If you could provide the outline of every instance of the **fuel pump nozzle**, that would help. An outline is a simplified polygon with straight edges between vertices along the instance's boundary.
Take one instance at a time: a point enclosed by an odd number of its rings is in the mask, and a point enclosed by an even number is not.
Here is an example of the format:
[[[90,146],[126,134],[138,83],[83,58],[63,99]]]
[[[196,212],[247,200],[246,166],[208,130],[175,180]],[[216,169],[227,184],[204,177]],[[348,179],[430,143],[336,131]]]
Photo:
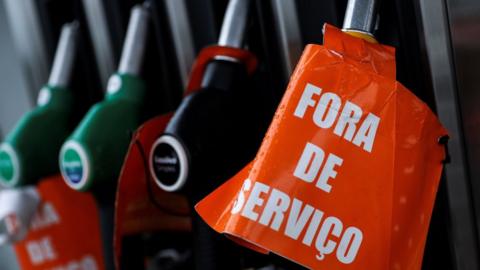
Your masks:
[[[150,18],[148,6],[142,5],[137,5],[132,10],[118,71],[110,77],[104,101],[93,106],[70,137],[64,144],[60,153],[60,170],[67,185],[76,190],[84,191],[89,190],[92,185],[99,186],[108,183],[114,183],[118,176],[130,139],[129,134],[135,130],[141,123],[146,90],[145,85],[140,76],[146,45]]]
[[[357,37],[362,38],[370,42],[377,42],[373,34],[375,30],[377,18],[377,12],[378,4],[379,0],[349,0],[348,2],[343,25],[343,31]]]
[[[5,141],[0,146],[0,184],[6,187],[15,187],[34,183],[41,178],[58,172],[57,156],[63,142],[71,130],[74,105],[73,93],[68,88],[72,74],[77,52],[77,45],[79,26],[77,21],[63,25],[48,83],[39,92],[36,108],[23,116],[14,128],[7,136]]]
[[[201,82],[201,88],[184,99],[166,129],[165,134],[157,140],[150,154],[150,169],[153,177],[160,188],[170,192],[182,190],[188,181],[196,177],[210,169],[215,170],[213,166],[221,156],[226,155],[225,148],[216,146],[228,144],[227,126],[237,118],[241,118],[240,111],[234,111],[242,101],[243,91],[247,91],[245,83],[249,80],[246,68],[238,59],[220,54],[214,57],[206,66]],[[231,0],[227,7],[218,42],[219,46],[242,49],[245,37],[251,0]],[[196,166],[207,159],[211,160],[210,166]],[[197,189],[198,193],[192,196],[198,199],[206,194]],[[219,172],[225,168],[216,168]],[[204,188],[205,191],[211,188]]]
[[[248,162],[254,155],[262,137],[255,128],[258,124],[259,116],[256,103],[257,97],[250,84],[251,80],[247,66],[243,59],[232,55],[250,55],[248,51],[242,50],[245,38],[251,3],[249,0],[229,0],[217,47],[208,48],[218,50],[216,55],[210,55],[201,77],[200,87],[184,98],[162,135],[156,140],[151,149],[149,157],[150,172],[157,185],[165,191],[185,193],[192,208],[201,199],[211,192]],[[195,269],[241,269],[240,253],[237,247],[210,229],[192,209],[193,216]],[[230,54],[225,51],[236,52]]]

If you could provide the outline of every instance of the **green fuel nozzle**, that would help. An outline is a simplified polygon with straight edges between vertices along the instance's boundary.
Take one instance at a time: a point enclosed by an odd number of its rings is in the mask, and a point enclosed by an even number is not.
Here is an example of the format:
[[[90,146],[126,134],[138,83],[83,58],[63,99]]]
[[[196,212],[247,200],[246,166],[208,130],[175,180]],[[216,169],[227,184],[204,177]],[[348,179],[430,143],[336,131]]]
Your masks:
[[[37,103],[37,107],[23,116],[14,128],[7,136],[5,140],[0,146],[0,184],[5,187],[16,187],[34,183],[41,178],[58,172],[57,158],[60,147],[71,131],[72,123],[72,116],[74,105],[73,93],[68,88],[75,60],[78,35],[78,23],[75,22],[63,25],[48,83],[39,92]]]
[[[118,177],[130,140],[130,135],[141,123],[146,90],[144,82],[140,77],[140,73],[146,45],[149,20],[149,12],[146,6],[138,5],[133,8],[131,14],[118,71],[109,78],[105,99],[93,106],[63,146],[60,153],[59,160],[61,173],[67,185],[76,190],[86,191],[93,187],[115,182]]]

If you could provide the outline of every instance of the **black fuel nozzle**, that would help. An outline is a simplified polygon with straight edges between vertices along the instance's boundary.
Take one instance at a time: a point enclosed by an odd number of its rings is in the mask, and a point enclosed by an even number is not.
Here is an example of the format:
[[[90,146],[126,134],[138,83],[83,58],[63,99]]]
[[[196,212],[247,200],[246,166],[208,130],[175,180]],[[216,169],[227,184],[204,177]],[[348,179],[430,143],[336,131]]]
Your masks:
[[[242,49],[246,36],[251,0],[230,0],[224,19],[218,44],[222,50],[205,65],[199,89],[184,98],[165,130],[163,135],[158,138],[151,149],[149,160],[150,173],[159,187],[166,191],[182,193],[186,195],[192,209],[193,247],[195,269],[216,270],[227,269],[234,270],[245,269],[245,263],[252,264],[258,260],[248,260],[253,254],[212,230],[193,209],[194,205],[231,177],[254,158],[269,122],[262,116],[266,109],[259,92],[255,88],[250,60],[252,55]],[[242,59],[242,55],[250,55]]]
[[[212,58],[205,67],[199,89],[185,97],[167,126],[163,135],[158,138],[151,149],[149,163],[151,175],[159,187],[168,192],[180,192],[186,194],[192,209],[193,244],[195,263],[195,269],[241,269],[241,252],[237,246],[209,228],[193,210],[195,204],[242,168],[255,154],[262,137],[254,128],[252,131],[251,123],[259,119],[254,105],[256,99],[250,86],[250,76],[245,63],[235,57],[219,54]],[[241,49],[244,42],[251,0],[231,0],[228,5],[219,40],[219,46],[237,49]]]
[[[248,107],[249,86],[248,88],[249,76],[246,65],[239,59],[229,56],[217,55],[206,66],[201,83],[200,89],[185,97],[167,127],[164,134],[157,140],[150,154],[150,168],[152,176],[160,188],[170,192],[181,191],[186,191],[193,203],[204,197],[236,170],[240,168],[242,163],[247,161],[244,154],[248,148],[247,136],[242,135],[248,132],[248,117],[244,110]],[[242,49],[244,42],[251,0],[231,0],[227,8],[218,42],[219,46]]]

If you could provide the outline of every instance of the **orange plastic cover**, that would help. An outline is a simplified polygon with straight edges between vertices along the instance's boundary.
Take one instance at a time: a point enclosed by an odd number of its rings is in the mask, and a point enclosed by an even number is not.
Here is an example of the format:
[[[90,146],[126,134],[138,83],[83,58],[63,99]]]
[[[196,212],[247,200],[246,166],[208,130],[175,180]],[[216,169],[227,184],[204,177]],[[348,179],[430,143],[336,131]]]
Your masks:
[[[115,262],[118,270],[120,267],[120,262],[122,247],[122,240],[124,236],[133,235],[150,232],[167,231],[189,231],[191,228],[191,222],[189,216],[189,209],[187,201],[183,196],[176,194],[168,193],[159,189],[150,175],[148,168],[147,153],[149,153],[154,142],[163,132],[167,124],[171,117],[171,114],[156,117],[148,121],[137,130],[133,138],[122,169],[117,190],[115,214],[114,242],[115,252]],[[139,247],[131,247],[135,249]]]
[[[27,237],[13,246],[15,250],[21,269],[26,270],[61,269],[96,269],[101,270],[105,269],[103,258],[100,230],[99,213],[92,195],[75,191],[67,186],[60,175],[40,181],[37,188],[42,200]]]
[[[255,160],[242,171],[197,204],[196,209],[205,221],[217,231],[228,235],[238,242],[261,252],[273,252],[312,269],[366,269],[371,270],[400,269],[420,269],[428,227],[445,156],[444,146],[438,143],[439,138],[448,134],[429,108],[402,85],[395,81],[395,57],[393,48],[378,44],[373,44],[346,34],[327,24],[324,30],[324,45],[308,45],[305,50]]]

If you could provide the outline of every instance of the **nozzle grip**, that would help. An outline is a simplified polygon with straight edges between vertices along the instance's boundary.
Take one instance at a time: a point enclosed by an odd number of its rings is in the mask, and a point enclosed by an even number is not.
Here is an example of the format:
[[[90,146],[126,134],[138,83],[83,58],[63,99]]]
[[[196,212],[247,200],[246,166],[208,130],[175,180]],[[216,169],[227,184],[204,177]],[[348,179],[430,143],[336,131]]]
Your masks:
[[[16,187],[34,183],[43,177],[53,174],[58,171],[57,155],[63,142],[68,136],[73,127],[71,120],[74,102],[72,92],[60,87],[45,86],[40,92],[39,106],[34,109],[23,116],[14,128],[7,136],[0,150],[0,183],[8,187]]]
[[[130,134],[135,131],[140,124],[142,119],[143,102],[146,89],[143,81],[134,76],[123,74],[117,74],[120,81],[119,89],[109,92],[105,100],[93,106],[71,136],[64,145],[60,154],[60,165],[62,174],[67,184],[75,190],[86,191],[94,186],[114,183],[118,177],[119,172],[131,138]]]
[[[216,167],[216,165],[226,162],[224,158],[229,155],[229,151],[236,152],[235,147],[230,147],[236,136],[242,135],[244,125],[242,118],[243,97],[248,96],[249,92],[246,88],[249,77],[246,69],[243,64],[226,61],[215,60],[208,65],[203,77],[202,88],[185,97],[166,128],[164,136],[160,137],[158,143],[151,152],[155,154],[155,149],[158,149],[157,156],[150,156],[150,166],[158,170],[150,169],[158,185],[167,191],[177,191],[182,190],[188,193],[193,192],[189,197],[196,201],[220,184],[217,179],[223,179],[224,171],[231,168],[226,164]],[[202,176],[209,177],[208,181],[200,183],[190,183],[199,179],[206,179]],[[161,171],[165,169],[178,171],[173,175]],[[179,160],[178,165],[172,166],[167,163]]]

